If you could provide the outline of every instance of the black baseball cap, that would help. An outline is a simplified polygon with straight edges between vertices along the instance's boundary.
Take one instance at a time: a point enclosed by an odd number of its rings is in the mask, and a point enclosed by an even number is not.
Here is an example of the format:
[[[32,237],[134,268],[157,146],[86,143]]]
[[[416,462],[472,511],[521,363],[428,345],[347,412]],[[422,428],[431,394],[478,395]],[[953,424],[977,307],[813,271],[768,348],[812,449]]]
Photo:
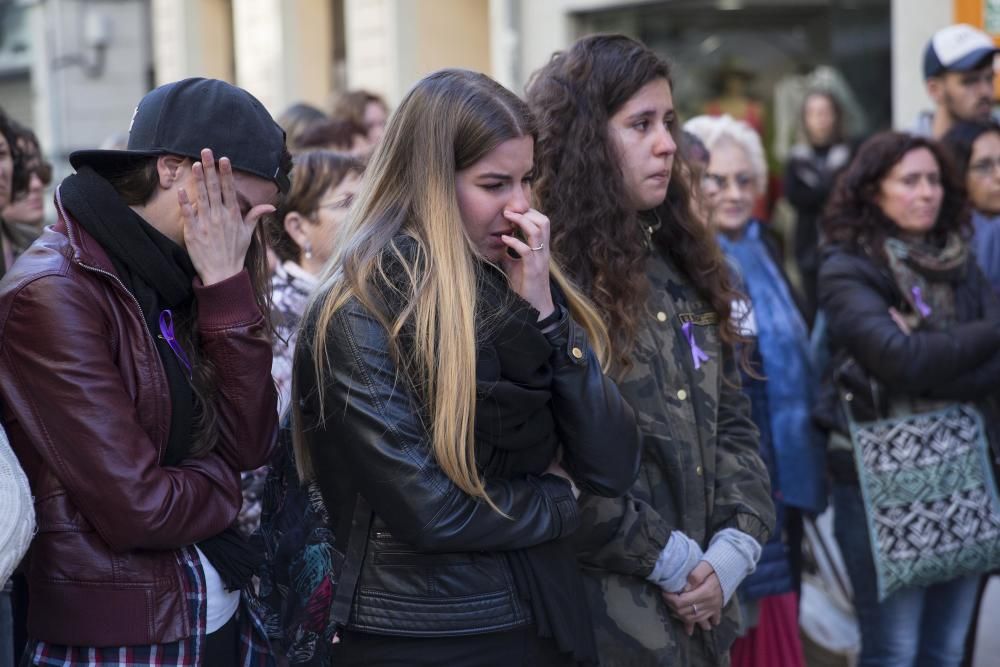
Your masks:
[[[210,148],[217,158],[228,157],[234,169],[255,175],[274,182],[282,193],[286,193],[290,185],[288,173],[282,170],[282,158],[285,152],[285,133],[259,101],[246,90],[217,79],[189,78],[160,86],[143,97],[134,111],[126,150],[82,150],[71,153],[70,162],[75,169],[87,164],[100,173],[120,171],[141,158],[170,154],[199,160],[202,148]]]

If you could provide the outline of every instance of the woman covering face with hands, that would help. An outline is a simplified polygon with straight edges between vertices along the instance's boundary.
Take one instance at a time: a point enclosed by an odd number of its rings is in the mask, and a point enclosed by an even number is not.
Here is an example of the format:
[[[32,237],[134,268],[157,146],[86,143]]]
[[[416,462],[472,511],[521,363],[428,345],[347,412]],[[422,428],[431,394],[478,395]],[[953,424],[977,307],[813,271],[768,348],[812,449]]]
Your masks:
[[[600,496],[620,495],[632,483],[638,467],[638,441],[633,415],[601,368],[608,336],[588,301],[564,278],[549,256],[549,220],[530,206],[535,122],[521,100],[483,74],[445,69],[418,82],[392,116],[310,307],[296,347],[292,400],[297,459],[304,479],[315,480],[322,491],[343,563],[331,615],[341,634],[330,656],[335,664],[563,665],[597,662],[576,559],[567,539],[580,521],[575,498],[581,491]]]
[[[254,572],[255,553],[233,525],[241,500],[239,472],[262,466],[274,447],[277,419],[267,320],[265,260],[257,223],[287,186],[290,163],[281,131],[257,100],[244,91],[218,80],[188,79],[156,88],[139,103],[126,151],[80,151],[70,157],[78,172],[61,182],[55,195],[59,218],[14,265],[0,285],[3,308],[0,390],[13,446],[28,475],[35,497],[39,528],[29,565],[28,664],[165,664],[235,665],[262,659],[265,642],[239,592]],[[253,146],[231,138],[254,135]]]

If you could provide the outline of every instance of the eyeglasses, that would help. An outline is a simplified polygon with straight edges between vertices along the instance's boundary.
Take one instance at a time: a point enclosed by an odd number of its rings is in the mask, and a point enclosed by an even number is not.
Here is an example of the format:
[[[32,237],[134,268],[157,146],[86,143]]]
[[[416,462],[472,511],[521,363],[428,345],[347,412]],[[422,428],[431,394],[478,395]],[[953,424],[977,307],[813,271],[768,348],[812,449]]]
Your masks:
[[[1000,167],[1000,157],[994,157],[992,158],[984,158],[973,163],[969,167],[970,171],[974,172],[977,176],[984,177],[988,177],[995,173],[998,167]]]
[[[706,187],[721,190],[727,189],[731,180],[736,186],[738,190],[748,190],[753,188],[755,184],[755,179],[751,174],[745,173],[740,173],[730,176],[706,172],[703,177],[702,182],[703,188]]]

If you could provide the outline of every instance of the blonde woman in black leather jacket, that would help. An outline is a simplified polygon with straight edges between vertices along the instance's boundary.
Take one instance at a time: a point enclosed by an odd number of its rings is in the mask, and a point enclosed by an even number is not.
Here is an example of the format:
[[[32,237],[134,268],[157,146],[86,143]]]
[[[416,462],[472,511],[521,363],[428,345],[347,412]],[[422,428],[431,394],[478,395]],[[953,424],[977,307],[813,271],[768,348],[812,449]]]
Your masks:
[[[315,299],[307,311],[296,352],[293,397],[301,472],[319,483],[344,560],[331,616],[344,627],[331,657],[335,664],[563,665],[596,663],[596,652],[574,552],[565,539],[578,526],[577,489],[609,497],[624,493],[638,473],[638,438],[633,414],[603,370],[607,336],[591,306],[562,275],[549,256],[548,218],[530,207],[534,126],[525,104],[485,75],[447,69],[419,81],[392,117]]]

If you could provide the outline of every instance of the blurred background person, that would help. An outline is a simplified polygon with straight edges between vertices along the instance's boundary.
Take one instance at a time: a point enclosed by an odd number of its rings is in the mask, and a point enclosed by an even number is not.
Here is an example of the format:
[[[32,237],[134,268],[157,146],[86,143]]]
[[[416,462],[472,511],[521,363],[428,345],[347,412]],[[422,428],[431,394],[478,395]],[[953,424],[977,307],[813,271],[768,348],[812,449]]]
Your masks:
[[[329,116],[319,109],[307,103],[300,102],[291,105],[275,119],[286,133],[286,141],[289,151],[294,155],[303,150],[308,150],[302,146],[302,134],[315,126],[329,121]],[[268,241],[267,254],[268,267],[273,275],[281,261]]]
[[[710,153],[702,141],[696,136],[684,129],[681,136],[678,147],[678,153],[680,157],[677,161],[678,167],[686,172],[685,180],[689,183],[691,200],[690,206],[693,212],[700,217],[706,225],[711,217],[711,207],[717,188],[714,181],[705,177],[710,159]]]
[[[1000,124],[992,120],[982,123],[961,121],[955,124],[941,140],[942,145],[951,152],[958,181],[964,182],[972,216],[973,232],[971,243],[978,264],[995,292],[1000,296]],[[963,665],[970,665],[978,633],[977,623],[973,621],[966,644],[966,659]],[[981,609],[981,603],[989,577],[983,576],[977,594],[976,610]]]
[[[1000,124],[993,120],[983,123],[959,122],[943,137],[942,143],[953,155],[958,179],[964,183],[972,213],[973,235],[971,243],[978,263],[995,291],[1000,295]]]
[[[798,631],[797,609],[801,566],[802,512],[818,513],[826,506],[823,447],[810,422],[815,376],[810,360],[808,327],[783,272],[776,246],[768,237],[766,225],[753,217],[754,202],[766,185],[767,172],[761,138],[750,125],[727,116],[716,117],[700,116],[685,123],[685,130],[700,138],[711,153],[705,179],[714,185],[710,224],[748,299],[734,306],[733,321],[752,343],[748,349],[756,374],[742,369],[742,388],[751,400],[751,415],[760,432],[760,455],[768,467],[777,525],[764,547],[756,570],[740,585],[739,596],[743,610],[743,636],[734,643],[731,654],[733,666],[802,665],[804,661]]]
[[[682,130],[681,135],[681,140],[678,147],[683,159],[680,164],[686,169],[691,182],[700,182],[704,176],[710,160],[710,152],[700,138],[687,130]]]
[[[376,145],[384,132],[389,114],[389,107],[383,98],[368,91],[359,89],[346,92],[338,98],[333,107],[331,116],[336,119],[348,120],[364,128],[368,140],[372,146]]]
[[[292,188],[274,215],[268,219],[268,234],[271,245],[281,261],[272,279],[272,304],[275,329],[273,375],[278,387],[280,413],[284,413],[291,391],[291,366],[297,329],[308,298],[316,285],[317,277],[332,253],[335,234],[346,216],[361,182],[364,164],[353,157],[328,151],[308,151],[295,156],[292,177]]]
[[[993,117],[994,83],[994,58],[998,50],[991,37],[973,26],[963,23],[945,27],[935,32],[925,47],[923,66],[926,89],[934,104],[934,110],[921,112],[911,130],[915,134],[940,139],[957,121],[973,121],[984,122]]]
[[[299,150],[326,150],[344,153],[357,157],[367,157],[374,146],[369,139],[364,126],[348,119],[327,119],[310,124],[302,130],[298,138]]]
[[[801,291],[808,318],[814,317],[816,310],[816,278],[818,270],[819,244],[819,218],[839,171],[847,165],[852,153],[844,135],[844,121],[841,105],[833,93],[821,89],[808,92],[802,104],[800,120],[800,141],[791,148],[786,165],[784,179],[784,195],[795,211],[795,223],[793,235],[793,247],[794,261],[801,279]]]
[[[928,586],[901,588],[879,602],[878,581],[868,527],[872,510],[863,498],[845,410],[849,409],[856,420],[900,419],[959,402],[981,401],[1000,391],[1000,310],[992,290],[974,263],[965,240],[968,222],[962,187],[948,168],[948,158],[937,143],[915,135],[883,131],[865,143],[836,184],[823,220],[824,243],[819,274],[819,303],[826,316],[831,350],[830,372],[825,375],[818,412],[830,433],[827,462],[833,481],[835,534],[851,581],[862,640],[859,666],[910,665],[957,666],[962,660],[965,639],[974,614],[979,574],[965,575]],[[980,402],[988,434],[997,426],[996,410]],[[924,542],[893,544],[892,549],[925,551],[938,546]],[[911,532],[905,527],[891,535],[892,540],[907,540]],[[971,525],[959,523],[954,530],[977,533]],[[956,438],[939,446],[961,446]],[[952,549],[963,546],[962,540],[953,540]],[[931,437],[915,430],[913,438]]]
[[[276,120],[286,133],[286,140],[289,150],[294,154],[302,150],[301,141],[302,134],[313,126],[329,120],[328,116],[321,110],[309,104],[300,102],[290,106],[278,116]]]
[[[41,232],[45,216],[45,190],[52,180],[52,166],[44,159],[37,137],[29,128],[12,123],[19,156],[15,166],[11,202],[0,209],[0,220],[2,220],[5,261],[8,266]]]

